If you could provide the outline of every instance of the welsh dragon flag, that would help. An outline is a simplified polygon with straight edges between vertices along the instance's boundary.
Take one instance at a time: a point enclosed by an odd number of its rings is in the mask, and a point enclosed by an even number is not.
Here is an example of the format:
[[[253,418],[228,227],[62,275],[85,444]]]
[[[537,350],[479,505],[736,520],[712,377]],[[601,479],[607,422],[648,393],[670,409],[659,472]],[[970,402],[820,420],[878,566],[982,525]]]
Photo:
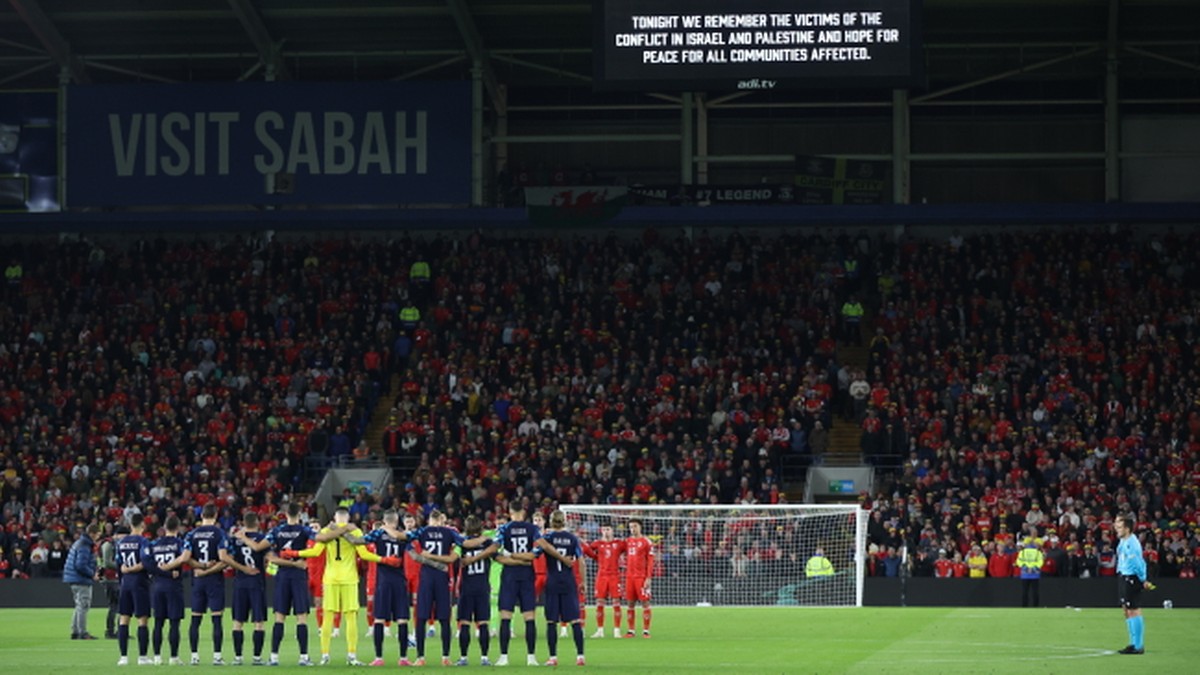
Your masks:
[[[619,213],[627,200],[627,188],[611,186],[550,186],[550,187],[525,187],[525,195],[528,217],[531,224],[542,226],[592,226],[608,221]]]

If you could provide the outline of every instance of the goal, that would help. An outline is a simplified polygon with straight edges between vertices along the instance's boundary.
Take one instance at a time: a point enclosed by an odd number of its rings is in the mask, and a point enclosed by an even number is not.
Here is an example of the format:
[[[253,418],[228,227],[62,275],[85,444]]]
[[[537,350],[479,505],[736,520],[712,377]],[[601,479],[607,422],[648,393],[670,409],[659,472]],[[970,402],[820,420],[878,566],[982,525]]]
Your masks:
[[[600,540],[603,526],[611,526],[617,539],[629,536],[629,520],[637,518],[643,521],[643,534],[654,542],[655,568],[650,583],[655,605],[709,605],[862,606],[865,559],[866,512],[852,505],[562,505],[568,527],[585,541]],[[805,566],[819,547],[832,565],[832,575],[806,577]],[[596,563],[587,558],[587,600],[592,604]]]

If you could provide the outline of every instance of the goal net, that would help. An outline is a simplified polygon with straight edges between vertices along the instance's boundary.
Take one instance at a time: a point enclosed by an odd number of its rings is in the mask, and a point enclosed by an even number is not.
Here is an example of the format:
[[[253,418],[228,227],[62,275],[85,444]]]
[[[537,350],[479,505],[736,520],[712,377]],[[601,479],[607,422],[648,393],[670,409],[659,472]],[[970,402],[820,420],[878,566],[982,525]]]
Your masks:
[[[587,542],[601,539],[604,526],[612,527],[614,539],[629,537],[629,521],[636,518],[643,522],[642,533],[654,543],[655,564],[650,586],[655,605],[719,605],[862,606],[865,560],[858,552],[865,550],[866,512],[852,505],[562,505],[570,529]],[[586,559],[588,603],[594,603],[596,560]],[[806,574],[806,564],[820,549],[829,564],[813,564],[826,574]]]

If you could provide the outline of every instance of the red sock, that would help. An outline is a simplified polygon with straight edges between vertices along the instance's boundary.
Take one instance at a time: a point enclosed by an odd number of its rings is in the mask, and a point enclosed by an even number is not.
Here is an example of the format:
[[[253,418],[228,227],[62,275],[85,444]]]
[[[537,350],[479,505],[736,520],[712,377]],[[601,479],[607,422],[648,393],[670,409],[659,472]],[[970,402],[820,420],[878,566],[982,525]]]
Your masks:
[[[334,627],[340,629],[342,620],[342,614],[339,612],[334,614],[334,622],[333,620]]]
[[[605,623],[605,609],[604,605],[598,605],[596,609],[597,621],[597,628],[603,628]]]
[[[633,632],[635,629],[635,609],[631,607],[627,609],[627,611],[628,629],[627,627],[628,632]]]
[[[373,601],[367,603],[367,625],[374,625],[373,605]]]
[[[585,604],[581,603],[580,606],[580,621],[586,622],[587,617]]]
[[[323,620],[324,612],[323,608],[319,607],[316,610],[317,619],[317,623],[318,627],[323,626]]]
[[[647,606],[643,608],[642,616],[643,620],[643,628],[645,631],[649,631],[651,622],[651,608]]]

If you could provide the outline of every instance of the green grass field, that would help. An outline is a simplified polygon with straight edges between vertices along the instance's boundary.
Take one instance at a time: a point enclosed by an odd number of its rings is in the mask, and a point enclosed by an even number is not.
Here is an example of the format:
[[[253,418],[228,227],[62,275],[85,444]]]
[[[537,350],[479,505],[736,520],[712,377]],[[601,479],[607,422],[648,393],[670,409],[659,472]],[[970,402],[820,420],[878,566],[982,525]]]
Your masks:
[[[587,640],[587,669],[618,673],[986,673],[1171,672],[1192,672],[1200,653],[1195,637],[1198,611],[1146,609],[1147,655],[1123,656],[1113,653],[1128,641],[1119,609],[1068,609],[906,608],[818,609],[788,608],[656,608],[652,639]],[[7,673],[97,673],[114,671],[118,653],[116,641],[69,641],[69,609],[0,610],[0,663]],[[290,623],[278,671],[298,671],[293,627]],[[574,646],[569,639],[559,641],[561,667],[574,668]],[[345,636],[334,640],[332,668],[344,669]],[[515,638],[510,656],[514,668],[524,669],[524,640]],[[207,621],[201,638],[201,655],[206,664],[212,659]],[[104,613],[94,609],[89,618],[89,629],[102,634]],[[373,651],[371,640],[360,636],[358,651],[361,659],[369,660]],[[398,653],[395,639],[389,639],[385,655],[393,669]],[[227,614],[224,654],[227,662],[233,657]],[[547,654],[544,635],[539,635],[538,658],[543,662]],[[184,620],[182,657],[189,658]],[[315,629],[311,649],[315,661],[319,652]],[[472,646],[472,668],[478,668],[477,644]],[[492,660],[500,650],[493,639]],[[136,641],[131,641],[131,654],[136,657]],[[451,656],[459,655],[455,640]]]

